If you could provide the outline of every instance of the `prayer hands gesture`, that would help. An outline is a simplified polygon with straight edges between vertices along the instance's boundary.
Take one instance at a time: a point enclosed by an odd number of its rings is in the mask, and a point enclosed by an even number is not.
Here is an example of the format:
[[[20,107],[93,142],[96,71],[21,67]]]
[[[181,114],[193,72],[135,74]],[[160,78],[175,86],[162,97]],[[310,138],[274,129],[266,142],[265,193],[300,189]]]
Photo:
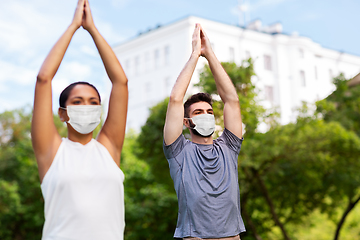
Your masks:
[[[213,53],[211,46],[211,44],[208,38],[203,29],[199,23],[198,22],[195,26],[195,28],[192,39],[192,45],[193,53],[197,55],[198,56],[202,56],[208,59],[208,56]]]
[[[74,25],[78,28],[82,26],[85,30],[89,31],[89,32],[95,28],[95,24],[94,24],[90,8],[89,1],[87,0],[79,0],[77,5],[72,23]]]

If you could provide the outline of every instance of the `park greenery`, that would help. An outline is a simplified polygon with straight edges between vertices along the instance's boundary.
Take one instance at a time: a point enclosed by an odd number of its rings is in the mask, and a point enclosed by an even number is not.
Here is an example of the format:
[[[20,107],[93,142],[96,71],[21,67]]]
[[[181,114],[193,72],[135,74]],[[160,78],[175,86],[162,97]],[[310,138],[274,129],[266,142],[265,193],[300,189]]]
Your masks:
[[[264,109],[261,105],[257,90],[251,80],[255,73],[253,69],[253,63],[251,58],[238,67],[235,63],[222,63],[232,80],[239,96],[245,129],[244,140],[238,160],[242,215],[248,232],[241,234],[242,240],[281,239],[289,240],[332,239],[352,240],[359,238],[360,234],[360,160],[360,85],[349,87],[347,79],[340,75],[332,80],[337,88],[330,96],[316,103],[316,111],[311,111],[311,104],[305,103],[298,111],[297,121],[284,125],[278,123],[278,113],[273,109]],[[163,140],[162,135],[168,99],[165,99],[150,109],[150,114],[140,133],[128,131],[122,153],[121,168],[125,176],[126,240],[159,239],[172,239],[177,217],[177,198],[169,172],[169,167],[162,150]],[[43,204],[36,164],[30,138],[31,107],[26,107],[21,109],[0,113],[0,240],[40,240],[44,220]],[[216,87],[209,67],[205,65],[200,76],[200,80],[197,86],[203,91],[216,96]],[[223,126],[222,111],[223,103],[215,100],[213,105],[217,125]],[[66,137],[66,126],[54,115],[55,125],[62,136]],[[259,132],[258,127],[261,122],[267,122],[268,130]],[[221,129],[215,135],[221,135]]]

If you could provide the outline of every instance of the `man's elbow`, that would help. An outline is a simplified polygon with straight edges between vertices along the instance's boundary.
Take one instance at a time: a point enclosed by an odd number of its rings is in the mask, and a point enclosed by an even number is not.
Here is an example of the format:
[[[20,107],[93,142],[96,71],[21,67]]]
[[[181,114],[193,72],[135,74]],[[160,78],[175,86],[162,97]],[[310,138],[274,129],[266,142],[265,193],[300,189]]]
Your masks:
[[[231,95],[228,95],[226,98],[226,103],[228,103],[232,105],[239,105],[239,98],[237,94],[233,95],[235,94]]]
[[[172,103],[180,103],[182,104],[183,102],[183,98],[185,97],[175,94],[171,94],[169,98],[169,102]]]

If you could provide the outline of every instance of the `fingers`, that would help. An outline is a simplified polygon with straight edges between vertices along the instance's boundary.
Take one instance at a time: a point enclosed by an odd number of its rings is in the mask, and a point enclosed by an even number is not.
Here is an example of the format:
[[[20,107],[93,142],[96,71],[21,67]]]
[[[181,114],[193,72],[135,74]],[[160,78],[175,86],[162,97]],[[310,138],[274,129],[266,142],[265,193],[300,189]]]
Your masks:
[[[193,41],[200,40],[200,24],[196,23],[193,35]]]
[[[81,25],[81,22],[83,17],[84,9],[84,1],[86,0],[79,0],[77,4],[77,5],[74,16],[72,24],[74,24],[78,29]]]
[[[84,6],[84,4],[85,0],[78,0],[78,5],[77,3],[78,7],[80,7]]]
[[[90,6],[88,0],[85,0],[84,3],[84,20],[90,16],[91,16]]]
[[[89,1],[88,0],[84,0],[84,9],[87,13],[89,11],[90,13],[90,8]]]
[[[81,14],[83,14],[81,13],[85,10],[84,9],[85,0],[79,0],[77,5],[76,12],[76,13]]]
[[[95,26],[92,16],[90,7],[89,0],[84,0],[84,14],[82,22],[82,27],[88,31],[90,32],[90,31],[94,30]]]
[[[201,25],[200,28],[200,38],[203,39],[207,39],[208,41],[208,38],[205,32],[202,27]]]
[[[194,32],[192,38],[192,43],[193,53],[194,53],[200,56],[201,49],[201,45],[200,30],[200,24],[196,23]]]

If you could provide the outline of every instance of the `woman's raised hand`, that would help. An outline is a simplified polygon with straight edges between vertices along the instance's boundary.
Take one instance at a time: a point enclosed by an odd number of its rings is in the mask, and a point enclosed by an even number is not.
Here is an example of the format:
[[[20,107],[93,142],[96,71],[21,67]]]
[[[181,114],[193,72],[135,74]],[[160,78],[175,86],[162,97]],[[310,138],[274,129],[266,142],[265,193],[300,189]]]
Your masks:
[[[76,8],[72,22],[72,26],[73,24],[76,28],[80,28],[78,27],[82,26],[82,21],[84,13],[84,6],[85,0],[79,0]]]
[[[82,26],[85,30],[90,31],[94,29],[95,28],[95,24],[94,24],[90,8],[89,1],[87,0],[78,0],[78,4],[77,5],[72,23],[76,28],[78,28]]]
[[[89,32],[95,28],[95,25],[92,16],[90,7],[89,2],[88,0],[83,0],[84,2],[84,11],[82,19],[82,27],[88,31],[90,31]]]

